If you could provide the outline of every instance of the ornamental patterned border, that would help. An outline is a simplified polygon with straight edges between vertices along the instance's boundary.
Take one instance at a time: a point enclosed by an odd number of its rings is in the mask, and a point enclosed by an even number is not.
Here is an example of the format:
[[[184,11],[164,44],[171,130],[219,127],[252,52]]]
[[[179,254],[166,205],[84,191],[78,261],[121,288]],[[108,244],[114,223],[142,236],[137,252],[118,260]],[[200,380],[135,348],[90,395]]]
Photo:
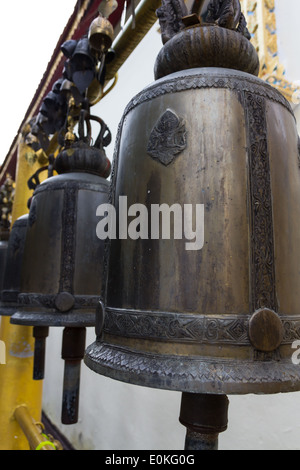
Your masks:
[[[286,362],[255,362],[244,360],[228,360],[205,357],[200,358],[185,356],[176,356],[153,354],[128,350],[105,343],[95,342],[87,348],[84,359],[87,366],[99,374],[130,383],[157,388],[184,391],[226,393],[274,393],[288,391],[295,391],[300,389],[300,367],[293,365],[291,361]],[[266,384],[268,384],[267,391],[265,391]]]
[[[261,308],[269,308],[277,312],[278,307],[276,299],[275,264],[274,246],[272,192],[271,188],[270,169],[266,112],[266,104],[265,99],[254,94],[247,92],[244,95],[246,115],[246,121],[248,130],[249,164],[250,219],[251,241],[251,279],[252,285],[251,292],[253,312]]]
[[[139,339],[146,339],[184,343],[207,344],[223,343],[238,346],[250,346],[248,334],[248,326],[251,315],[234,314],[213,315],[204,315],[164,312],[139,311],[124,309],[120,309],[106,308],[105,321],[103,332],[111,335]],[[284,331],[284,335],[282,345],[286,344],[290,344],[295,340],[300,339],[300,316],[287,316],[281,315]]]
[[[53,309],[57,310],[55,303],[56,297],[57,299],[57,294],[51,295],[53,294],[45,295],[47,294],[29,293],[20,293],[18,296],[18,302],[19,306],[26,307],[33,309],[36,307],[41,308],[46,308]],[[99,302],[99,296],[88,296],[74,295],[74,306],[72,310],[76,309],[85,308],[90,308],[96,311],[97,306]],[[69,312],[64,313],[58,312],[59,315],[63,314],[67,315]]]
[[[243,345],[249,345],[248,332],[248,328],[249,316],[233,315],[225,315],[222,317],[172,313],[168,312],[154,312],[123,310],[107,308],[105,320],[104,333],[131,338],[146,339],[175,342],[209,343],[219,342]]]
[[[169,93],[174,93],[194,89],[217,88],[223,88],[238,92],[249,92],[281,104],[294,116],[291,106],[287,99],[277,90],[267,83],[249,74],[226,69],[226,72],[219,72],[208,75],[209,72],[205,73],[189,74],[183,75],[183,73],[172,78],[168,77],[158,80],[152,85],[142,91],[131,100],[125,109],[123,119],[133,109],[138,105]]]

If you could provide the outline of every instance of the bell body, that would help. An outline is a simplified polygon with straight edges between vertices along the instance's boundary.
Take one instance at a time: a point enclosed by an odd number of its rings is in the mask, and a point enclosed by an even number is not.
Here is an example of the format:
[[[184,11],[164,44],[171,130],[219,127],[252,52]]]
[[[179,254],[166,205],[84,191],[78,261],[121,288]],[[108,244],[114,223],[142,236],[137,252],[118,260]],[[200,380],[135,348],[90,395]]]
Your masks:
[[[300,174],[297,143],[298,139],[295,119],[289,104],[281,94],[263,81],[248,73],[222,68],[197,68],[174,73],[158,80],[138,94],[128,105],[121,123],[116,148],[111,202],[116,207],[117,221],[124,218],[124,196],[127,196],[127,208],[137,203],[147,208],[148,218],[139,221],[148,229],[148,237],[133,239],[129,236],[110,240],[104,310],[97,313],[97,340],[87,348],[85,363],[93,370],[108,377],[143,386],[196,393],[230,394],[286,392],[300,390],[300,368],[292,363],[292,342],[299,338],[300,312]],[[150,237],[155,222],[151,216],[153,206],[163,204],[170,208],[177,204],[176,220],[171,212],[170,237]],[[182,220],[182,237],[174,238],[173,231]],[[187,210],[187,204],[192,208],[192,217]],[[128,225],[135,218],[128,217]]]
[[[4,240],[0,241],[0,288],[2,289],[3,284],[5,275],[6,263],[8,247],[8,241]],[[0,311],[0,315],[3,315],[2,311]],[[1,303],[0,305],[1,307]]]
[[[21,280],[20,309],[11,319],[11,323],[36,326],[52,326],[79,327],[95,326],[95,310],[101,290],[103,264],[97,261],[103,257],[104,243],[96,237],[96,212],[98,205],[107,202],[109,183],[103,178],[97,175],[81,172],[74,172],[51,177],[38,186],[34,193],[30,209],[27,235],[24,253],[24,259]]]
[[[20,292],[21,277],[21,273],[23,261],[23,256],[27,230],[28,220],[28,213],[16,220],[12,227],[9,239],[7,251],[6,262],[2,287],[0,307],[0,315],[9,316],[15,313],[19,309],[18,296]]]

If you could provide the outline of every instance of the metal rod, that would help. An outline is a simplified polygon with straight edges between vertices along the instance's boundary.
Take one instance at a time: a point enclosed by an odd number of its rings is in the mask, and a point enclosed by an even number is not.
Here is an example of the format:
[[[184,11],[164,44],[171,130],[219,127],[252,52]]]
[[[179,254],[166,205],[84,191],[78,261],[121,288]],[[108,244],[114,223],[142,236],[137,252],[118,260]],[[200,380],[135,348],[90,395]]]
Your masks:
[[[218,433],[212,434],[208,434],[198,433],[194,431],[187,429],[186,437],[185,442],[185,450],[218,450],[218,443],[219,445],[218,439],[219,435]]]
[[[20,405],[22,406],[17,407],[14,413],[14,416],[20,426],[28,441],[31,450],[36,450],[40,447],[40,450],[56,450],[54,444],[48,444],[49,440],[47,436],[43,435],[42,430],[40,423],[36,423],[30,414],[27,407],[24,405]],[[44,441],[47,444],[43,445]]]
[[[116,56],[112,63],[107,65],[106,78],[107,82],[114,78],[115,75],[127,59],[157,20],[156,11],[161,5],[161,0],[142,0],[137,6],[135,10],[135,17],[131,15],[121,32],[117,36],[112,45],[112,49],[116,52]],[[133,23],[134,22],[135,27],[133,30]]]
[[[79,401],[80,382],[81,362],[84,356],[85,349],[86,329],[82,327],[78,328],[69,328],[65,328],[63,333],[62,358],[65,362],[63,388],[62,409],[61,420],[63,424],[70,425],[77,423],[78,419]]]

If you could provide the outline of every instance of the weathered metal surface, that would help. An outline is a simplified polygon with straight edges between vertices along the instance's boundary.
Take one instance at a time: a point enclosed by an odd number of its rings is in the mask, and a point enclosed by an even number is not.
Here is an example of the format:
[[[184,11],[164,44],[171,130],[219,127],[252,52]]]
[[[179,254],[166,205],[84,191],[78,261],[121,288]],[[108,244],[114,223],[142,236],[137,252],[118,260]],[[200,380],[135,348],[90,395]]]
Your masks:
[[[61,419],[62,423],[68,425],[76,423],[78,421],[79,399],[80,384],[81,362],[84,356],[86,335],[86,328],[65,328],[63,333],[62,352],[61,356],[65,363],[62,408]]]
[[[49,334],[49,326],[34,326],[33,329],[33,336],[35,339],[34,357],[33,374],[33,380],[44,380],[45,365],[46,345],[46,339]]]
[[[0,311],[0,315],[11,316],[18,310],[18,296],[20,292],[21,273],[26,236],[28,221],[28,214],[17,219],[13,225],[9,239],[7,250],[6,263],[3,272],[3,282],[1,285],[2,289],[1,294]]]
[[[188,10],[185,4],[184,0],[162,0],[162,4],[160,8],[156,11],[157,16],[159,19],[160,26],[163,45],[167,42],[173,37],[181,30],[185,27],[182,20],[182,18],[188,15]]]
[[[199,394],[183,393],[182,396],[179,420],[184,426],[195,432],[206,434],[210,434],[221,433],[227,430],[228,423],[228,413],[229,401],[226,395],[211,395],[207,394],[205,395]]]
[[[87,109],[82,109],[78,127],[79,139],[70,130],[66,133],[65,146],[52,164],[59,176],[52,176],[36,187],[31,202],[23,258],[18,309],[11,319],[11,324],[34,326],[35,350],[33,379],[40,380],[44,378],[45,342],[49,327],[64,326],[62,357],[65,361],[62,409],[62,423],[73,424],[77,422],[78,418],[80,371],[85,345],[85,327],[95,326],[95,313],[97,301],[101,292],[103,264],[104,246],[104,242],[97,237],[96,231],[98,206],[107,203],[109,183],[104,179],[110,174],[110,163],[103,148],[110,143],[111,137],[110,131],[102,119],[90,115]],[[95,143],[91,147],[91,120],[97,121],[101,128]],[[87,137],[84,133],[85,122],[87,126]]]
[[[12,323],[25,324],[37,326],[93,326],[95,322],[95,308],[101,291],[102,273],[101,263],[95,263],[95,258],[103,259],[104,243],[96,237],[96,231],[91,228],[97,226],[96,208],[101,204],[107,202],[109,183],[104,179],[96,175],[80,173],[69,173],[50,178],[44,182],[36,189],[32,202],[29,218],[29,224],[25,248],[19,301],[22,306],[12,319]],[[62,298],[66,294],[74,299],[67,309],[62,306]]]
[[[300,338],[299,286],[300,242],[300,179],[298,163],[298,138],[295,119],[289,104],[280,93],[253,75],[228,69],[200,68],[174,73],[157,81],[137,95],[128,105],[121,122],[116,146],[110,202],[114,204],[119,216],[119,196],[127,196],[128,207],[139,202],[150,210],[152,204],[204,204],[204,247],[194,251],[185,250],[186,239],[126,239],[112,240],[107,244],[106,257],[107,286],[103,294],[105,313],[104,326],[95,343],[89,346],[85,358],[86,364],[96,372],[126,382],[153,387],[197,393],[229,394],[244,393],[273,393],[300,390],[299,369],[291,361],[293,340]],[[168,166],[149,155],[148,148],[152,131],[168,109],[186,123],[186,147]],[[259,309],[269,309],[276,314],[275,330],[280,333],[271,346],[266,348],[250,341],[250,332],[253,328],[253,316]],[[99,326],[104,322],[99,308]]]
[[[184,121],[178,117],[175,113],[170,110],[166,110],[161,116],[151,132],[147,149],[148,153],[154,158],[158,160],[165,165],[169,165],[174,159],[178,155],[186,148],[186,130]]]
[[[8,248],[8,241],[0,241],[0,288],[3,288],[3,286],[5,275],[6,264]],[[2,310],[0,307],[0,315],[3,315]],[[1,308],[1,303],[0,306]]]
[[[107,18],[99,14],[99,16],[92,22],[90,26],[88,35],[89,41],[90,46],[101,54],[106,53],[111,46],[114,38],[114,30],[112,25]]]
[[[226,395],[195,394],[187,393],[182,393],[182,399],[179,420],[181,424],[187,428],[185,444],[185,450],[218,450],[218,437],[220,433],[226,431],[228,423],[228,411],[229,401]]]
[[[197,67],[221,67],[233,69],[256,75],[259,73],[259,60],[255,49],[248,39],[241,34],[231,30],[219,27],[215,25],[206,25],[201,27],[197,26],[184,29],[169,40],[159,52],[155,65],[155,78],[158,79],[169,74],[185,69],[191,69]]]

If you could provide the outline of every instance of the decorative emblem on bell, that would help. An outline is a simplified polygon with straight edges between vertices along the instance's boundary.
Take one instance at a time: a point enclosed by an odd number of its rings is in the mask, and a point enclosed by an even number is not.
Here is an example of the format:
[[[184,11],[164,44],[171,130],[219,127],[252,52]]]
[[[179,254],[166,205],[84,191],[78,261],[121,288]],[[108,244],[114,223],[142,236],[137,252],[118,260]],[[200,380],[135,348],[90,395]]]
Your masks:
[[[172,111],[169,109],[162,115],[152,131],[150,137],[148,144],[147,151],[153,158],[157,158],[162,163],[166,165],[170,164],[178,154],[180,154],[186,147],[186,132],[185,123]]]
[[[122,219],[120,197],[127,197],[127,207],[144,207],[149,215],[157,205],[163,218],[162,227],[169,226],[169,238],[151,237],[154,220],[148,215],[149,230],[134,239],[124,236],[109,240],[106,259],[107,273],[101,308],[97,312],[96,341],[86,349],[85,362],[94,372],[128,383],[183,392],[182,422],[188,422],[191,416],[187,402],[197,404],[199,396],[212,396],[211,406],[223,410],[214,428],[216,434],[226,428],[226,394],[291,392],[300,390],[300,369],[291,362],[293,340],[299,339],[300,303],[300,243],[300,176],[298,164],[298,135],[292,107],[277,90],[258,78],[259,63],[256,51],[249,41],[245,22],[238,0],[210,1],[207,24],[200,18],[190,27],[184,0],[164,0],[159,13],[164,44],[155,63],[155,82],[138,94],[127,106],[117,136],[110,203],[116,207],[117,220]],[[179,215],[181,226],[194,218],[194,228],[177,237],[171,232]],[[194,431],[207,430],[204,404],[198,421],[194,412]],[[187,249],[187,240],[196,240],[199,232],[204,234],[204,246]],[[204,211],[204,219],[199,222],[196,215],[200,205]],[[187,205],[193,210],[190,218],[184,211]]]
[[[34,326],[36,340],[34,378],[39,380],[43,378],[45,342],[49,327],[64,327],[62,354],[65,364],[62,418],[63,424],[72,424],[77,422],[79,393],[80,367],[84,352],[86,327],[95,326],[95,312],[101,290],[103,264],[98,260],[103,258],[104,243],[96,237],[96,210],[99,205],[107,202],[109,184],[106,179],[110,172],[110,163],[103,148],[110,143],[111,134],[103,120],[91,115],[88,110],[82,109],[80,114],[78,130],[79,137],[70,138],[70,130],[66,135],[65,146],[54,161],[54,168],[58,174],[49,178],[36,187],[32,198],[28,220],[27,235],[24,250],[19,301],[19,310],[11,317],[11,323]],[[93,147],[91,143],[91,121],[97,121],[100,125],[101,129]]]

